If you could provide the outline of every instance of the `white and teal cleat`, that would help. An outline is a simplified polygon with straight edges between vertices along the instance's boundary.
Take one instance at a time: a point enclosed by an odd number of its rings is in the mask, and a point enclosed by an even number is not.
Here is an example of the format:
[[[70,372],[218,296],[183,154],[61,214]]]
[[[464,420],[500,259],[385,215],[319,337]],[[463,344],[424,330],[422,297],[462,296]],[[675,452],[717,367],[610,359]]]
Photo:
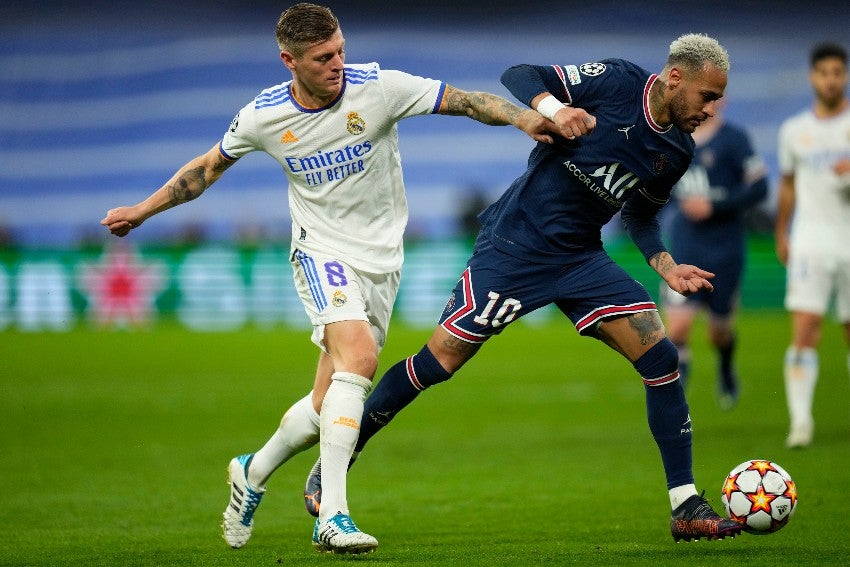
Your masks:
[[[322,522],[317,518],[312,538],[314,546],[319,552],[341,554],[359,554],[372,552],[379,546],[376,538],[359,530],[349,515],[340,512],[329,519]]]
[[[253,527],[253,516],[265,492],[249,485],[247,478],[247,471],[254,453],[239,456],[232,459],[228,467],[228,482],[231,488],[229,503],[223,514],[222,530],[225,541],[233,548],[239,548],[245,545],[251,536]]]

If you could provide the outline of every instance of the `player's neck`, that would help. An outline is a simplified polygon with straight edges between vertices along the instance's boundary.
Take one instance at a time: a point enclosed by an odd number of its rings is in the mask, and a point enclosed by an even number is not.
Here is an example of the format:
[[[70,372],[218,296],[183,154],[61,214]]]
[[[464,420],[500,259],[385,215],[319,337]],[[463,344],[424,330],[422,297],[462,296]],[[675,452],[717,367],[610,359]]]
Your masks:
[[[667,86],[659,76],[651,86],[649,96],[649,108],[650,116],[655,124],[662,128],[668,127],[671,123],[669,111],[665,103],[664,92]]]
[[[316,109],[325,107],[335,100],[339,95],[339,91],[332,93],[324,93],[322,94],[310,91],[304,84],[296,80],[291,83],[291,94],[300,106],[309,109]]]
[[[825,101],[821,99],[816,99],[814,105],[814,114],[819,118],[830,118],[840,114],[846,110],[850,104],[847,97],[843,97],[836,102]]]

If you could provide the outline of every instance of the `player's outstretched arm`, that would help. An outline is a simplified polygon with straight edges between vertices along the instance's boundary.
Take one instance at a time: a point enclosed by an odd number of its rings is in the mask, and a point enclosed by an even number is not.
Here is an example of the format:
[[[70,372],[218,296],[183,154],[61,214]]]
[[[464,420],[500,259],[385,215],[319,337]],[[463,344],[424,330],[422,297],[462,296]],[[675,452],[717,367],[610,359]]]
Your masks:
[[[438,114],[466,116],[485,124],[501,126],[512,125],[523,131],[537,142],[552,143],[551,132],[556,130],[555,125],[538,113],[529,109],[523,109],[503,98],[490,93],[474,91],[464,91],[447,84]]]
[[[223,174],[223,172],[236,161],[225,159],[216,145],[207,152],[195,158],[182,167],[168,182],[143,201],[133,206],[123,206],[110,209],[100,223],[108,228],[111,233],[121,237],[125,236],[133,229],[155,214],[192,200],[199,196]]]
[[[703,289],[710,291],[714,289],[708,278],[712,278],[715,274],[689,264],[677,264],[668,252],[662,251],[652,256],[649,261],[649,265],[661,276],[671,289],[686,296]]]

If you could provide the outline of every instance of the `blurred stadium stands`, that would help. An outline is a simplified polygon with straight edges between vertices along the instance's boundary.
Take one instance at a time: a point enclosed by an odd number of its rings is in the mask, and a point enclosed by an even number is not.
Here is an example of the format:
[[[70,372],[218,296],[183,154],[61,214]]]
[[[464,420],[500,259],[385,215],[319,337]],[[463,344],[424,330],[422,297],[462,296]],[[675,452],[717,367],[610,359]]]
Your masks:
[[[0,223],[8,239],[24,245],[63,246],[105,237],[97,223],[109,206],[135,203],[163,183],[179,165],[215,144],[237,110],[265,87],[289,79],[278,58],[272,29],[286,2],[185,3],[147,2],[28,2],[6,1],[0,29],[0,134],[5,154],[0,172]],[[663,62],[669,42],[681,33],[699,30],[719,38],[729,49],[733,62],[728,93],[727,117],[748,126],[776,178],[775,139],[780,120],[808,104],[807,52],[820,39],[846,40],[846,3],[722,2],[536,2],[522,15],[514,2],[450,2],[438,0],[423,10],[392,2],[328,2],[341,18],[350,62],[378,60],[383,66],[439,78],[457,86],[506,94],[498,80],[502,70],[514,62],[578,63],[610,56],[625,56],[655,71]],[[399,126],[411,212],[410,236],[437,238],[456,234],[460,226],[456,202],[476,189],[494,197],[522,170],[531,142],[516,130],[484,127],[469,120],[441,117],[409,119]],[[188,226],[201,226],[205,237],[224,240],[248,232],[287,238],[288,216],[283,175],[268,155],[249,155],[201,199],[150,221],[133,236],[138,242],[174,238]]]

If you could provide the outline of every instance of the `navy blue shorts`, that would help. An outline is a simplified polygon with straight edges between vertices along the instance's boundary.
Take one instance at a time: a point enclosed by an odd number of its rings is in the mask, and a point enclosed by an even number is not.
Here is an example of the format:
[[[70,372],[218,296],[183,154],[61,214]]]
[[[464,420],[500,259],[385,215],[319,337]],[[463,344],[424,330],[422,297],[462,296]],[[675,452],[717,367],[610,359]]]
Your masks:
[[[711,313],[723,317],[730,315],[738,304],[739,290],[743,269],[743,262],[732,262],[709,267],[699,265],[705,269],[715,273],[715,277],[709,280],[714,287],[714,291],[700,290],[686,298],[686,302],[702,305]]]
[[[535,310],[553,303],[570,319],[580,334],[592,333],[597,323],[606,318],[656,310],[656,305],[642,285],[631,277],[601,249],[578,253],[565,264],[542,264],[526,262],[498,250],[485,237],[479,237],[472,255],[440,318],[439,324],[454,337],[473,343],[483,343],[491,336],[500,332],[510,323]]]

